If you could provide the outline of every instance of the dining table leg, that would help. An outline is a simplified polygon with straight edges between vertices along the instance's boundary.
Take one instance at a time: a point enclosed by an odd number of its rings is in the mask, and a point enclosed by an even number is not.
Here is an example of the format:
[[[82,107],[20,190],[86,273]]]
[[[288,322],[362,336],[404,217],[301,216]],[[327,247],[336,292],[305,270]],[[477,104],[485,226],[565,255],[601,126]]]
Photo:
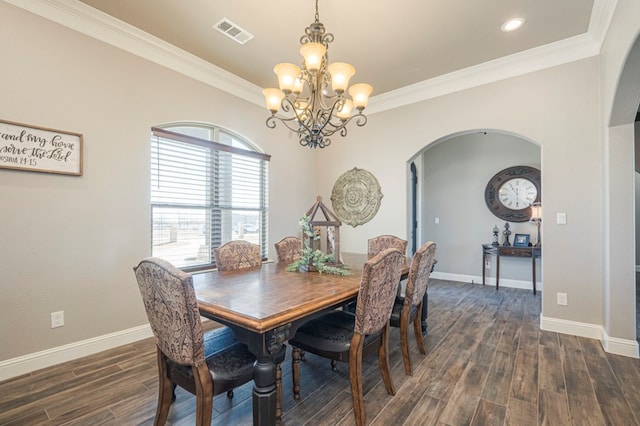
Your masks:
[[[258,358],[254,365],[253,413],[253,424],[262,426],[267,425],[272,426],[276,424],[276,403],[277,399],[275,381],[276,383],[276,364],[271,356]]]
[[[291,337],[291,325],[288,324],[262,334],[254,333],[248,333],[244,330],[236,328],[238,332],[236,336],[247,344],[249,349],[257,357],[254,366],[254,386],[252,395],[253,409],[253,425],[258,426],[275,426],[277,422],[277,392],[276,388],[277,362],[281,362],[284,358],[286,347],[284,342]]]

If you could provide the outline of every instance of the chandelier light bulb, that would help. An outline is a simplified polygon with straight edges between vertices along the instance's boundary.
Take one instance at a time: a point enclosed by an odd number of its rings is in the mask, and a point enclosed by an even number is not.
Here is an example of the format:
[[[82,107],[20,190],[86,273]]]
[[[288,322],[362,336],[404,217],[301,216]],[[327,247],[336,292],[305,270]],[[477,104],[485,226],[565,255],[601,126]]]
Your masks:
[[[350,78],[355,74],[355,67],[347,63],[337,62],[329,65],[327,69],[331,76],[332,80],[332,89],[338,93],[343,93],[347,89],[349,82]]]
[[[341,108],[337,111],[335,115],[342,120],[345,120],[349,118],[354,105],[352,100],[348,99],[345,99],[343,104]]]
[[[291,93],[294,89],[295,84],[301,73],[301,71],[299,67],[293,64],[287,63],[279,63],[274,68],[274,72],[278,77],[279,82],[279,86],[282,91],[286,93]]]
[[[279,110],[282,101],[285,95],[280,89],[274,88],[267,88],[263,90],[263,94],[265,98],[267,108],[274,114]]]
[[[295,81],[293,91],[294,94],[299,95],[302,91],[304,87],[304,81],[301,79],[303,78],[297,77]]]
[[[363,83],[359,84],[355,84],[349,89],[349,93],[353,100],[354,105],[357,109],[362,110],[367,106],[370,94],[372,93],[373,89],[371,85]]]
[[[309,71],[315,72],[319,70],[322,64],[322,61],[326,52],[326,48],[323,44],[319,43],[311,42],[313,43],[307,43],[302,45],[300,49],[300,53],[303,57],[305,66]]]

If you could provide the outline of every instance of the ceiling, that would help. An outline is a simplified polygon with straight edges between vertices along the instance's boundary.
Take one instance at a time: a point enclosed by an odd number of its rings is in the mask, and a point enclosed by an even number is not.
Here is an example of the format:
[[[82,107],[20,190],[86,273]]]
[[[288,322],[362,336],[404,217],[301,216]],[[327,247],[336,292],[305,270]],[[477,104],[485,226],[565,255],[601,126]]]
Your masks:
[[[604,0],[493,0],[489,1],[451,0],[396,0],[385,4],[368,0],[319,0],[319,19],[335,38],[328,51],[330,61],[350,62],[358,70],[351,83],[365,82],[373,85],[375,96],[522,52],[553,46],[587,34],[596,19],[592,15]],[[306,27],[314,21],[314,0],[81,0],[81,2],[142,30],[260,87],[278,87],[273,67],[278,62],[300,63],[299,41]],[[213,28],[222,18],[226,18],[255,36],[242,46]],[[527,21],[518,31],[503,33],[499,28],[508,18],[521,17]]]

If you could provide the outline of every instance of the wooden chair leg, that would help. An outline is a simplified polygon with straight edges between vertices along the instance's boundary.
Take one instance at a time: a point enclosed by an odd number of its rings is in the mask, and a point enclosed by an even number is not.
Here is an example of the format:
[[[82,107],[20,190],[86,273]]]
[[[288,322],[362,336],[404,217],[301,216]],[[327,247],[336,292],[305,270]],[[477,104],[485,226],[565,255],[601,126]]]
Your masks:
[[[421,354],[425,355],[426,351],[421,330],[421,319],[420,315],[416,314],[416,317],[414,321],[414,332],[418,348]],[[417,308],[417,313],[420,313],[422,309],[422,301]]]
[[[409,351],[409,344],[408,339],[410,314],[410,306],[405,305],[402,309],[400,317],[400,336],[402,353],[405,370],[406,375],[412,375],[411,367],[411,363]]]
[[[281,364],[277,364],[276,371],[276,393],[277,397],[276,402],[276,420],[280,421],[282,416],[282,373]]]
[[[300,387],[299,383],[300,375],[300,349],[296,347],[292,347],[292,372],[293,392],[293,396],[297,401],[300,397]]]
[[[158,400],[155,418],[154,421],[154,425],[159,426],[165,425],[167,420],[170,407],[174,399],[174,393],[175,385],[168,376],[167,359],[158,347],[157,352],[157,358],[159,378],[159,383]]]
[[[349,375],[351,390],[354,414],[357,426],[364,426],[366,418],[365,417],[362,376],[362,358],[363,352],[364,336],[354,332],[349,351]]]
[[[213,382],[207,365],[205,363],[199,367],[192,367],[194,377],[196,392],[196,426],[208,426],[211,424],[213,399]]]
[[[389,355],[388,347],[389,331],[389,323],[387,322],[386,326],[383,328],[381,338],[378,354],[379,362],[379,367],[381,371],[384,384],[387,391],[389,395],[395,395],[395,390],[391,376],[390,370]]]

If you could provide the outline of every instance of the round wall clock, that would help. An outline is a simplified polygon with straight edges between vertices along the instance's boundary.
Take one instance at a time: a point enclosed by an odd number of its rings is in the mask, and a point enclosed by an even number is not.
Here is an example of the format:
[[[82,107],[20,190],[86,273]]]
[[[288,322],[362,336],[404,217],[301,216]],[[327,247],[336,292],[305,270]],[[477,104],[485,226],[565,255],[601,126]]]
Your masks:
[[[540,171],[535,168],[527,166],[514,166],[505,169],[499,172],[490,179],[485,189],[485,201],[487,206],[492,213],[499,218],[511,222],[525,222],[529,220],[531,215],[530,205],[541,200],[541,180]]]

